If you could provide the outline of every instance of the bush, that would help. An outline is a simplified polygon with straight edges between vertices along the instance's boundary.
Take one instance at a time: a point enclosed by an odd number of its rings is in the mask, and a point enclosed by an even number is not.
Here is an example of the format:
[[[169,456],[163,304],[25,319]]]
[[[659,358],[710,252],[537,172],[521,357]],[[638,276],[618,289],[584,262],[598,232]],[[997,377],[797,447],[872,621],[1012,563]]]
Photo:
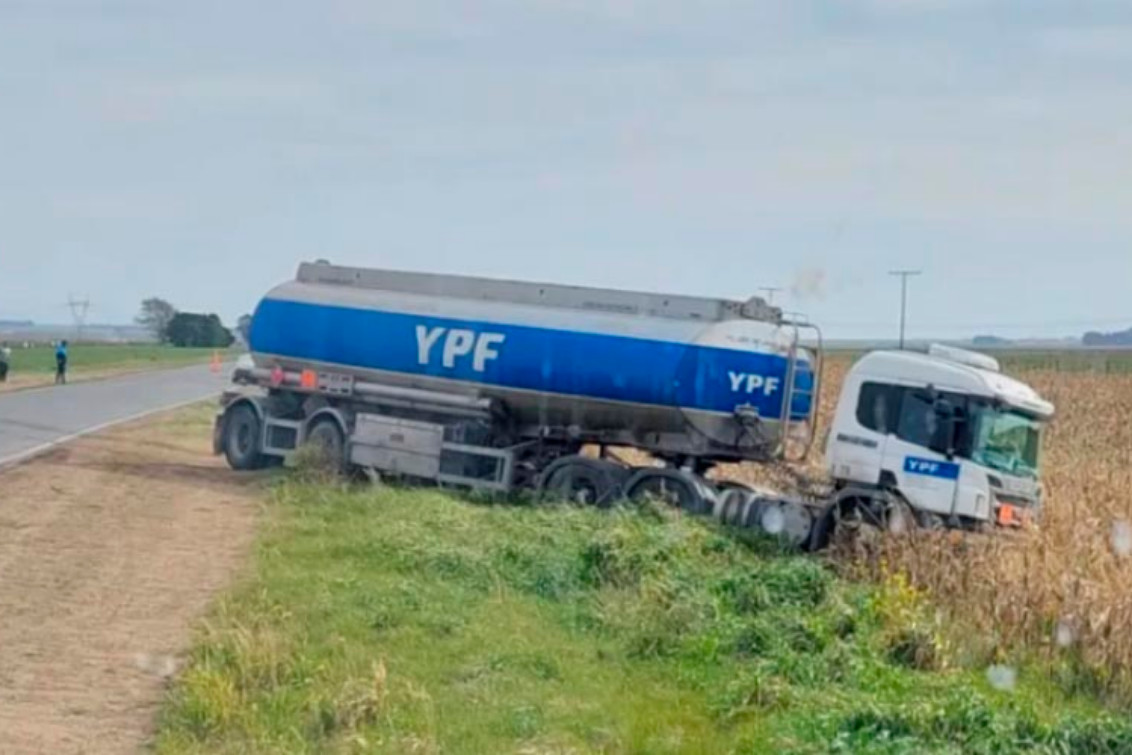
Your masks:
[[[168,341],[178,347],[226,348],[232,345],[235,339],[231,332],[223,326],[218,316],[214,314],[199,314],[180,312],[173,316],[165,330]]]

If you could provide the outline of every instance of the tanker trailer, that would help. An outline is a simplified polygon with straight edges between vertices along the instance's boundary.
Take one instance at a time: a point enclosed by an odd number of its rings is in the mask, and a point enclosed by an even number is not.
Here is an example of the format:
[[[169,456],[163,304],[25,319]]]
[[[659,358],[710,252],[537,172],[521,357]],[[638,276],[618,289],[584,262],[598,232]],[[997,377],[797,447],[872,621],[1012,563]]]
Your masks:
[[[301,264],[296,278],[269,291],[256,308],[249,337],[251,357],[238,365],[233,379],[244,389],[226,393],[215,427],[214,446],[235,469],[248,469],[285,459],[305,443],[316,443],[343,467],[496,491],[534,488],[600,504],[622,495],[662,494],[687,509],[711,512],[716,496],[703,476],[715,463],[793,459],[805,455],[813,441],[820,362],[820,334],[814,329],[816,349],[802,347],[799,334],[811,325],[792,322],[759,298],[741,301],[339,266],[319,262]],[[607,457],[617,446],[644,450],[662,463],[636,470]],[[599,449],[598,458],[582,454],[585,447]]]

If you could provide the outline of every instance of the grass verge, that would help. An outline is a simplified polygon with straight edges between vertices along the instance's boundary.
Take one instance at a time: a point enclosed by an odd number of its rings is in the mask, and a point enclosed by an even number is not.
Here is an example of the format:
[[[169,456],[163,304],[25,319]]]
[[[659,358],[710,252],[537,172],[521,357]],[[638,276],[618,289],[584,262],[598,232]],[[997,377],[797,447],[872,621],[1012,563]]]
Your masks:
[[[156,345],[76,344],[69,347],[69,369],[76,371],[138,366],[188,364],[209,360],[214,349],[191,348],[178,348]],[[54,347],[38,345],[27,349],[13,348],[12,369],[14,375],[25,371],[32,373],[55,373]]]
[[[199,348],[176,348],[168,346],[132,344],[76,344],[69,347],[68,376],[70,380],[78,381],[166,367],[173,367],[207,362],[216,350]],[[11,367],[7,382],[0,384],[0,391],[51,384],[55,370],[54,347],[38,345],[26,349],[13,347]]]
[[[474,505],[435,491],[341,489],[289,481],[278,484],[251,575],[219,604],[200,629],[186,669],[170,693],[155,743],[159,752],[649,752],[1122,752],[1132,750],[1132,724],[1109,716],[1084,699],[1069,699],[1025,668],[1006,690],[992,688],[983,672],[950,668],[947,644],[921,595],[899,580],[868,588],[840,580],[814,558],[782,553],[775,546],[662,510],[595,510]]]

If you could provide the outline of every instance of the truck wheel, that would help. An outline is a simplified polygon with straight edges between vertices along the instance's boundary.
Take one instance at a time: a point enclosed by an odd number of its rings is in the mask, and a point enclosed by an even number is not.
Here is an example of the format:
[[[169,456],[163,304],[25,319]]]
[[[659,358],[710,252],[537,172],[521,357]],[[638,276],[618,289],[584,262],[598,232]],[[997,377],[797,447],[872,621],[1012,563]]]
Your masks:
[[[338,422],[329,417],[322,417],[314,421],[307,430],[304,444],[316,448],[327,464],[329,469],[336,473],[344,473],[348,467],[345,454],[345,438]]]
[[[620,495],[624,471],[620,466],[605,461],[578,456],[569,456],[555,461],[544,470],[539,488],[540,497],[549,500],[557,500],[586,505],[606,507]]]
[[[815,517],[814,525],[811,531],[809,539],[803,544],[803,550],[810,552],[817,552],[823,550],[829,546],[837,523],[836,506],[829,506]]]
[[[264,457],[260,450],[261,426],[259,418],[254,409],[246,404],[240,404],[230,411],[224,423],[223,449],[227,461],[232,469],[245,471],[261,468],[264,464]]]
[[[886,533],[890,535],[909,535],[919,526],[914,512],[909,504],[900,497],[891,501],[885,511],[884,526]]]
[[[675,469],[645,468],[640,470],[631,478],[626,486],[626,493],[629,500],[639,501],[648,498],[655,498],[693,514],[710,515],[714,507],[714,496],[707,486],[691,475]]]
[[[873,539],[879,536],[900,536],[909,534],[917,528],[916,519],[910,506],[900,497],[889,494],[879,496],[847,498],[832,505],[827,513],[828,521],[824,523],[823,538]]]

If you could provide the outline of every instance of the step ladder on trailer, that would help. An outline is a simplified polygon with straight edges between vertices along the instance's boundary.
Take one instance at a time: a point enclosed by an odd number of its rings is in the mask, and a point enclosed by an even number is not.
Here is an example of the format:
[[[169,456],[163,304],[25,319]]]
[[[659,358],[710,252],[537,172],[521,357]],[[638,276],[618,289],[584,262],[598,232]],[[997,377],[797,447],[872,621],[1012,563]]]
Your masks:
[[[817,426],[824,359],[823,340],[820,327],[807,321],[784,320],[781,325],[792,328],[793,332],[789,354],[784,401],[780,417],[781,431],[774,458],[793,463],[801,462],[807,457],[817,435]],[[798,389],[795,380],[799,355],[801,331],[811,331],[816,344],[812,350],[814,361],[810,366],[813,378],[809,388]],[[790,446],[791,430],[800,424],[808,426],[806,437],[799,450],[792,454]],[[808,399],[808,412],[804,418],[795,418],[793,408],[795,398],[800,396]]]

